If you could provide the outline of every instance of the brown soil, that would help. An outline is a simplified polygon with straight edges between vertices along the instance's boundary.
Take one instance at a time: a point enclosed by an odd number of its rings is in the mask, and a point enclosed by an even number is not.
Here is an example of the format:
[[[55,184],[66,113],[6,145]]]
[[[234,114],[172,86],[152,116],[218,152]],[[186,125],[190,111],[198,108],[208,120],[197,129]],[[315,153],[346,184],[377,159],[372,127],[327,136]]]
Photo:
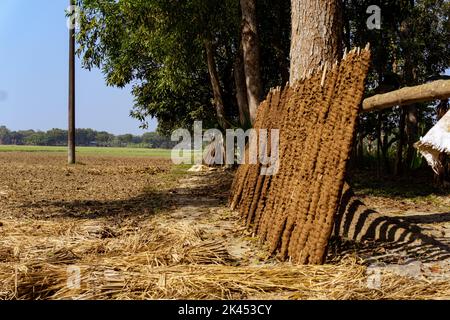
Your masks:
[[[0,217],[5,218],[36,218],[41,219],[52,218],[77,217],[85,219],[99,217],[112,218],[124,215],[130,215],[137,212],[151,214],[153,208],[159,207],[158,197],[152,197],[152,191],[148,186],[155,190],[162,184],[157,178],[158,174],[170,171],[170,162],[166,160],[145,159],[141,158],[80,157],[80,164],[73,166],[64,166],[64,155],[21,153],[2,153],[0,163]]]
[[[221,171],[189,175],[171,167],[169,161],[141,158],[81,157],[82,165],[66,166],[64,155],[3,153],[0,157],[0,299],[175,299],[179,298],[236,299],[258,298],[263,299],[324,299],[441,298],[450,296],[448,282],[424,274],[425,280],[397,275],[391,270],[383,271],[382,288],[372,289],[367,286],[367,271],[363,261],[353,251],[341,259],[342,251],[328,259],[337,261],[323,266],[297,266],[277,261],[267,256],[266,248],[258,244],[258,239],[248,232],[239,214],[228,209],[226,203],[233,172]],[[70,288],[67,283],[74,267],[79,269],[81,277],[80,288]],[[442,266],[432,264],[430,274],[442,274]]]

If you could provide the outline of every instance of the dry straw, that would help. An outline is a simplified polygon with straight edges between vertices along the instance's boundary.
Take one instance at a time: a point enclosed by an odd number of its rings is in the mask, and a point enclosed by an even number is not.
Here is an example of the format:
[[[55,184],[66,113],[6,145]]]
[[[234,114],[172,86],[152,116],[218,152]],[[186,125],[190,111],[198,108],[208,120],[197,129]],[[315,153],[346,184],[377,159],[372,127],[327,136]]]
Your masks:
[[[209,299],[249,299],[254,298],[289,299],[442,299],[450,297],[450,285],[448,281],[436,281],[428,282],[387,273],[381,274],[381,286],[376,289],[369,289],[366,268],[353,259],[347,259],[338,265],[308,266],[295,266],[288,264],[279,264],[275,266],[247,266],[243,267],[219,265],[200,265],[196,264],[153,267],[143,264],[117,262],[118,258],[108,261],[109,265],[80,265],[81,280],[79,289],[67,287],[67,267],[59,265],[41,264],[28,267],[24,265],[16,268],[12,266],[7,274],[0,273],[3,294],[3,298],[32,299]]]
[[[446,281],[402,277],[384,271],[381,275],[381,286],[376,289],[369,289],[367,268],[358,260],[349,256],[338,263],[319,266],[298,266],[288,263],[277,263],[261,262],[257,264],[239,265],[228,252],[224,242],[205,239],[201,230],[179,221],[168,221],[166,217],[152,219],[137,229],[128,223],[112,231],[118,237],[102,238],[101,226],[94,228],[92,222],[79,223],[70,227],[72,223],[50,222],[34,222],[26,226],[8,225],[1,240],[0,263],[0,299],[259,299],[437,299],[450,297],[450,283]],[[73,282],[73,270],[79,270],[80,281]],[[22,234],[24,227],[30,231],[28,237]],[[31,231],[38,223],[42,231]]]

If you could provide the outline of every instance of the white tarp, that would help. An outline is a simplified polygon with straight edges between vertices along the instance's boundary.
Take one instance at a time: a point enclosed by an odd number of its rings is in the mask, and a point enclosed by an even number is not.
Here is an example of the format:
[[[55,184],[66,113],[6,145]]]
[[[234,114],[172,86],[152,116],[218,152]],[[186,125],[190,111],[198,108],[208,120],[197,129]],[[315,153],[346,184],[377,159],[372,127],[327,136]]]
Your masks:
[[[419,152],[424,156],[428,163],[433,169],[437,175],[444,170],[443,165],[439,159],[440,154],[444,152],[445,153],[450,154],[450,110],[427,134],[425,137],[421,138],[419,142],[415,145]]]

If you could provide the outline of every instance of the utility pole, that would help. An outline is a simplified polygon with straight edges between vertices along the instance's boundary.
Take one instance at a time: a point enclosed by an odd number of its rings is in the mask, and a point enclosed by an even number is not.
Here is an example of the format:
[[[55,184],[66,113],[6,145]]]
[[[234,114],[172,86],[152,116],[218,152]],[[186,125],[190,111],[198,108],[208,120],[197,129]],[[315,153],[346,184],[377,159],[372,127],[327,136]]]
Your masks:
[[[71,20],[69,31],[69,86],[68,109],[68,164],[75,164],[76,160],[75,147],[75,21]],[[70,0],[71,15],[76,14],[74,8],[76,0]],[[72,15],[69,19],[75,19]]]

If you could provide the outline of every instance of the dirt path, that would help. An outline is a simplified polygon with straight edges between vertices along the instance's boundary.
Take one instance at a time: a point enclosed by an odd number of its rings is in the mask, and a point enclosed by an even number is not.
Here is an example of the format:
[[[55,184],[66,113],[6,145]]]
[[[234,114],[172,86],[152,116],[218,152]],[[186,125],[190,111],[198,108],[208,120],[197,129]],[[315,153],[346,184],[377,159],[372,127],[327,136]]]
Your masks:
[[[170,191],[176,194],[173,200],[176,209],[165,214],[174,222],[182,220],[185,223],[198,229],[204,239],[216,240],[221,238],[226,249],[230,254],[236,265],[255,263],[265,257],[262,251],[258,253],[259,249],[255,244],[255,240],[248,237],[244,239],[247,234],[244,227],[241,222],[239,214],[230,210],[226,206],[228,192],[223,192],[229,188],[231,174],[224,172],[221,173],[216,173],[212,177],[210,173],[200,174],[192,174],[188,177],[181,180],[180,186]],[[170,223],[169,219],[166,223]]]

